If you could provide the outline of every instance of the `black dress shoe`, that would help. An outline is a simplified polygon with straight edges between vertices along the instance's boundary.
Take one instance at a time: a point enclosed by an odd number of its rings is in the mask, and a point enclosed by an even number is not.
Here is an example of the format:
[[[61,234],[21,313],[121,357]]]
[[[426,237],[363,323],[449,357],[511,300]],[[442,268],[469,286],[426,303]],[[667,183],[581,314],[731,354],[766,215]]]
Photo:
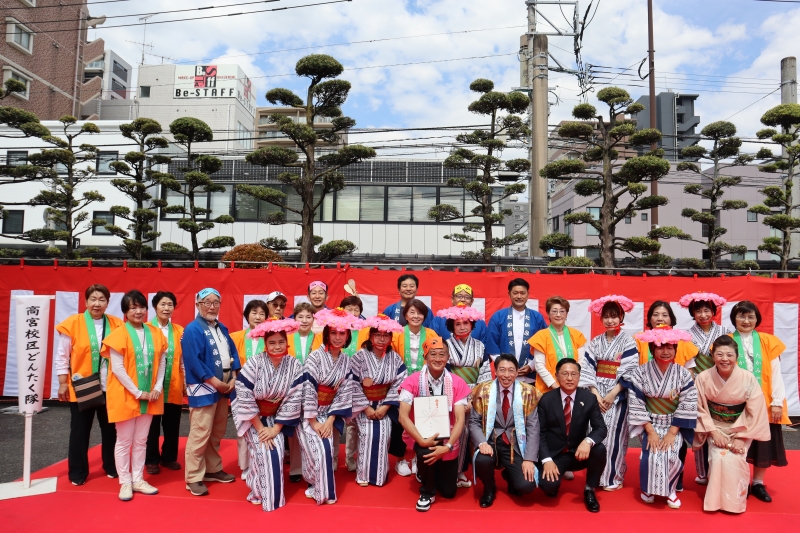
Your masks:
[[[157,464],[146,464],[145,467],[147,473],[151,475],[155,475],[160,473],[160,466]]]
[[[586,507],[589,512],[596,513],[600,511],[600,507],[599,503],[596,498],[594,490],[585,489],[584,494],[584,503]]]
[[[764,485],[762,484],[752,484],[750,488],[750,493],[759,500],[763,502],[770,503],[772,502],[772,498],[768,493]]]
[[[487,508],[492,506],[494,501],[496,497],[496,493],[493,489],[492,491],[485,491],[481,498],[480,497],[479,503],[481,508]]]
[[[290,475],[289,477],[289,481],[293,483],[296,483],[301,481],[302,479],[302,475]]]
[[[165,463],[163,461],[160,465],[170,470],[180,470],[181,468],[181,464],[176,461],[172,461],[174,462],[169,462]]]

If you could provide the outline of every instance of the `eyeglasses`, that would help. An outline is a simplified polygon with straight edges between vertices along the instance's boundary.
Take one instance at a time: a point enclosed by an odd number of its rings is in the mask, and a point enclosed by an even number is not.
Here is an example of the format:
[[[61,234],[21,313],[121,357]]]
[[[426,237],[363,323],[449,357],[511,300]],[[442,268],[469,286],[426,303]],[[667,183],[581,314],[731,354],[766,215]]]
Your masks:
[[[205,308],[209,309],[210,308],[216,308],[220,307],[221,303],[220,301],[214,301],[210,302],[203,301],[199,302],[197,302]]]
[[[568,311],[561,309],[551,309],[550,314],[555,315],[565,315],[569,312]]]

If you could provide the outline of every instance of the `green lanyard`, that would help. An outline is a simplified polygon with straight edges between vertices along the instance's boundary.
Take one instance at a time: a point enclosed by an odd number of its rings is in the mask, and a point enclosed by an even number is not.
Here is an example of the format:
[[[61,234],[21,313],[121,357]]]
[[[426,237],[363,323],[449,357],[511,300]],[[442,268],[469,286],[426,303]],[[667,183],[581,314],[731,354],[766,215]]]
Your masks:
[[[752,331],[753,351],[753,372],[760,385],[762,382],[762,359],[763,361],[760,339],[758,332],[754,330]],[[747,357],[740,334],[738,330],[734,332],[733,337],[737,344],[740,356],[738,358],[738,366],[746,370],[747,370],[747,365],[745,359]]]
[[[417,364],[412,366],[411,361],[410,330],[407,324],[404,328],[404,356],[405,364],[408,370],[408,375],[420,371],[424,363],[424,357],[422,356],[423,350],[423,345],[426,339],[426,328],[422,327],[420,331],[420,336],[417,357]]]
[[[152,336],[148,328],[144,324],[144,336],[145,346],[142,347],[136,330],[126,321],[126,327],[133,344],[136,363],[137,377],[137,388],[142,391],[147,392],[151,392],[152,370],[154,355],[154,348]],[[140,414],[146,414],[149,401],[140,401]]]
[[[574,351],[569,330],[565,325],[563,333],[565,347],[567,354],[563,353],[560,344],[557,339],[558,335],[554,327],[551,324],[548,328],[550,332],[555,348],[558,362],[565,357],[574,358]]]
[[[252,339],[248,338],[248,334],[251,330],[251,328],[247,328],[244,335],[245,341],[245,352],[246,357],[245,361],[247,361],[254,355],[259,354],[265,351],[264,344],[264,337],[259,337],[256,348],[255,353],[254,354]]]
[[[90,342],[92,362],[92,373],[96,373],[99,372],[101,363],[100,350],[101,349],[100,342],[97,337],[94,321],[88,310],[84,311],[84,317]],[[103,315],[104,323],[104,335],[110,333],[110,324],[107,316]]]
[[[294,334],[295,356],[301,364],[304,364],[307,357],[310,352],[310,349],[313,343],[314,336],[312,332],[306,337],[307,339],[305,350],[302,349],[301,337],[298,331]]]
[[[167,337],[168,343],[168,348],[166,352],[165,364],[164,391],[164,402],[168,402],[168,396],[170,388],[171,378],[175,348],[174,339],[174,332],[172,323],[168,322],[168,333]],[[160,325],[155,317],[151,322],[152,325],[160,329]]]

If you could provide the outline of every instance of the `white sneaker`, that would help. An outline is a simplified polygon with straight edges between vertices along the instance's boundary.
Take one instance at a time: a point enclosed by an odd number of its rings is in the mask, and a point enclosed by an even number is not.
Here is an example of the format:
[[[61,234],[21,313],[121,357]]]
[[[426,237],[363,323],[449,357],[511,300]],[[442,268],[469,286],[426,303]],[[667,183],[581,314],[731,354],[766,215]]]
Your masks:
[[[411,472],[414,474],[418,473],[417,472],[417,459],[416,455],[412,458],[411,465]]]
[[[158,489],[154,487],[144,480],[141,480],[132,484],[132,490],[135,492],[139,492],[146,495],[153,495],[158,494]]]
[[[132,484],[121,484],[120,488],[119,499],[123,501],[128,501],[132,500],[133,496],[132,491]]]
[[[603,487],[603,490],[611,492],[619,490],[623,488],[623,484],[621,483],[619,484],[615,484]]]
[[[249,468],[247,468],[243,470],[241,476],[241,480],[246,480],[247,475],[249,471]]]
[[[315,487],[311,486],[307,488],[304,493],[306,497],[310,499],[314,499],[315,498],[314,493],[314,488]]]
[[[641,494],[641,498],[643,502],[650,504],[654,503],[655,500],[654,496],[643,492]]]
[[[700,485],[707,485],[708,483],[708,478],[706,477],[697,476],[695,479],[695,482]]]
[[[399,460],[396,464],[395,470],[400,476],[407,477],[411,475],[412,471],[409,465],[408,461],[404,460]]]
[[[672,493],[667,499],[667,504],[669,508],[675,509],[679,509],[681,506],[681,502],[678,498],[676,493]]]
[[[570,471],[566,471],[565,473],[564,471],[563,478],[566,480],[573,480],[574,478],[574,473]]]
[[[457,485],[458,488],[468,488],[472,486],[472,482],[468,480],[465,474],[461,472],[458,476]]]
[[[429,497],[427,496],[420,496],[416,505],[416,510],[420,512],[425,512],[429,510],[432,504],[435,500],[434,496]]]

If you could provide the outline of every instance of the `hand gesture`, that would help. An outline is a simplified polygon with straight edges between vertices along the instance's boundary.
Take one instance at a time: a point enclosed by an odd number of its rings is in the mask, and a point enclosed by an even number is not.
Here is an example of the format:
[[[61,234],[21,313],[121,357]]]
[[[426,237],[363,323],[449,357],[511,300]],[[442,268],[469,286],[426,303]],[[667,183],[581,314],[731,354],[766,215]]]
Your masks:
[[[652,452],[656,452],[660,450],[661,443],[661,439],[659,435],[653,430],[652,432],[647,434],[647,447],[648,451]]]
[[[432,465],[450,451],[448,447],[444,446],[433,446],[429,447],[432,452],[424,456],[424,462],[428,465]]]
[[[592,447],[588,440],[584,440],[578,447],[575,453],[575,458],[580,461],[588,459]]]
[[[677,435],[670,432],[667,432],[661,440],[659,449],[662,451],[668,450],[673,444]]]
[[[150,392],[150,396],[149,400],[150,402],[154,402],[156,401],[160,398],[161,392],[157,390],[154,390]]]
[[[769,416],[770,414],[770,423],[779,424],[782,418],[783,412],[783,408],[780,406],[771,406]]]
[[[543,464],[543,478],[549,481],[554,482],[558,480],[560,475],[558,468],[553,461],[549,461]],[[525,463],[523,461],[523,469]]]
[[[533,462],[525,460],[522,463],[522,472],[525,480],[529,482],[535,482],[535,467]],[[551,461],[546,464],[552,464],[552,461]]]
[[[439,433],[435,433],[433,436],[423,440],[423,441],[419,443],[420,447],[426,448],[430,448],[432,449],[437,446],[437,442],[436,441]]]
[[[493,456],[493,449],[491,445],[486,442],[479,444],[479,452],[484,455]]]
[[[149,392],[141,391],[141,394],[139,398],[140,401],[150,401],[151,399],[151,393]]]
[[[711,433],[711,439],[713,444],[718,448],[728,448],[731,443],[731,439],[718,430],[716,430]]]

